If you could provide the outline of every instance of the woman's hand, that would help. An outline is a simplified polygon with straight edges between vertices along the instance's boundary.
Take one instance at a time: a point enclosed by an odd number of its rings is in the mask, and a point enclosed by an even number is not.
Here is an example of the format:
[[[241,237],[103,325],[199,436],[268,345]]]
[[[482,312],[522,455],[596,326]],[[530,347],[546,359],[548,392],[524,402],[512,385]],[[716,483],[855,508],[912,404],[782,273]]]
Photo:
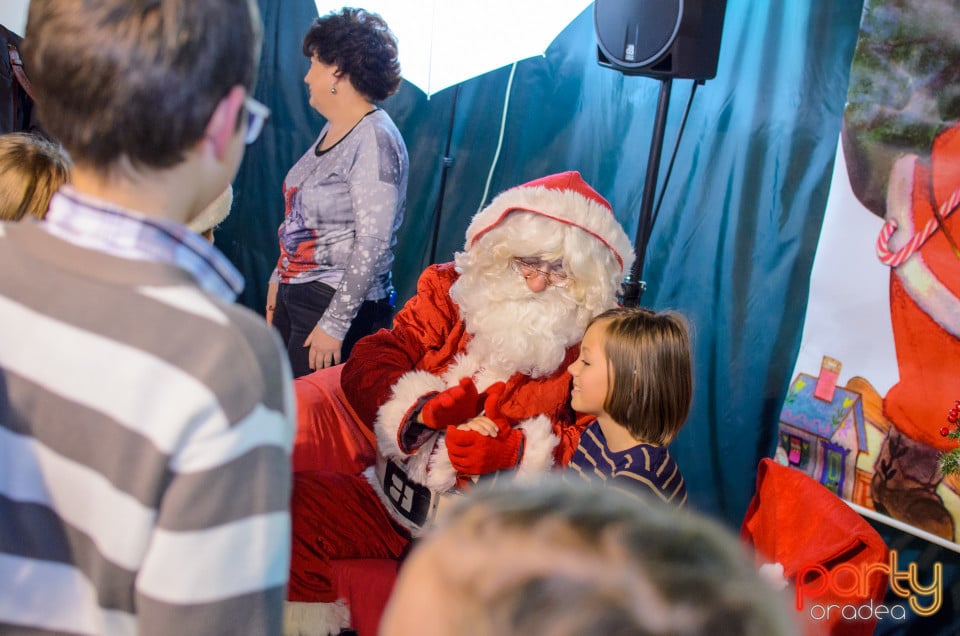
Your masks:
[[[314,370],[334,366],[340,363],[341,357],[342,340],[337,339],[329,335],[316,325],[304,342],[304,347],[309,347],[310,349],[308,360],[309,367]]]
[[[272,324],[275,309],[278,290],[278,282],[268,283],[265,313],[266,320],[268,324]]]

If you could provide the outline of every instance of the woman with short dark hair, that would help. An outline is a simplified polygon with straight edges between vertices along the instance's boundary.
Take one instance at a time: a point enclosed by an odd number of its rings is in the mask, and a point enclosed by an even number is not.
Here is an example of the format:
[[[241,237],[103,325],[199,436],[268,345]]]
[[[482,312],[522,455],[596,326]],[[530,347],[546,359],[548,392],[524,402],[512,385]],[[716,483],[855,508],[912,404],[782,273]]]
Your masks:
[[[285,218],[279,229],[280,255],[268,289],[266,318],[276,326],[287,346],[295,377],[345,361],[354,343],[363,336],[391,325],[393,311],[391,270],[394,258],[392,250],[405,209],[409,159],[404,142],[391,118],[375,104],[397,91],[401,80],[396,39],[380,16],[360,9],[346,8],[316,19],[303,40],[303,52],[312,61],[304,80],[308,86],[311,106],[327,120],[315,144],[296,162],[284,181]]]

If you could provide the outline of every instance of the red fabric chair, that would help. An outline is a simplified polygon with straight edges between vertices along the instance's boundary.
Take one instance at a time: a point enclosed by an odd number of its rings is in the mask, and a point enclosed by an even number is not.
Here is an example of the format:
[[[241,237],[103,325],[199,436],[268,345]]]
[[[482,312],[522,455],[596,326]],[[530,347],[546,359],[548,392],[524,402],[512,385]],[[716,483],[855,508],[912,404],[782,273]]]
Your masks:
[[[373,432],[360,424],[360,419],[345,398],[340,388],[342,364],[297,378],[294,382],[297,401],[297,428],[293,451],[293,471],[326,470],[357,475],[375,462],[375,438]],[[376,636],[380,619],[396,578],[399,562],[392,559],[345,559],[332,562],[336,586],[350,607],[352,626],[360,636]]]
[[[758,466],[757,487],[741,527],[741,537],[756,550],[758,563],[780,563],[784,576],[793,587],[795,598],[803,603],[802,613],[807,634],[827,634],[845,636],[871,636],[878,620],[873,616],[867,619],[845,620],[838,609],[823,617],[818,609],[811,618],[811,607],[877,605],[883,602],[890,578],[878,571],[862,578],[867,581],[865,595],[853,590],[856,578],[869,564],[888,564],[888,549],[880,535],[857,513],[832,492],[804,473],[766,458]],[[797,594],[798,575],[802,586]]]
[[[297,408],[297,426],[292,459],[294,472],[320,470],[357,474],[375,462],[375,439],[373,431],[361,425],[359,417],[346,399],[340,387],[342,365],[337,365],[294,379]]]

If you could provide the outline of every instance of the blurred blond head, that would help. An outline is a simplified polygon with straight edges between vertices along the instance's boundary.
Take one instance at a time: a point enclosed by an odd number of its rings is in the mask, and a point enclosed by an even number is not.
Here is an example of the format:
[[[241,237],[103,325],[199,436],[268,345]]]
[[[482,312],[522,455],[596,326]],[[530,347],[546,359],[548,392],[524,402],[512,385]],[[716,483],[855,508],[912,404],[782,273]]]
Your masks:
[[[69,156],[59,145],[35,134],[18,132],[0,135],[0,221],[18,221],[27,216],[44,218],[53,194],[65,183],[69,181],[72,165]]]
[[[733,532],[697,513],[635,499],[611,489],[600,489],[585,483],[563,482],[555,475],[541,483],[523,485],[515,483],[484,492],[472,491],[413,552],[404,564],[381,625],[380,636],[529,636],[608,636],[612,634],[652,635],[656,634],[778,636],[797,633],[787,601],[763,581]]]

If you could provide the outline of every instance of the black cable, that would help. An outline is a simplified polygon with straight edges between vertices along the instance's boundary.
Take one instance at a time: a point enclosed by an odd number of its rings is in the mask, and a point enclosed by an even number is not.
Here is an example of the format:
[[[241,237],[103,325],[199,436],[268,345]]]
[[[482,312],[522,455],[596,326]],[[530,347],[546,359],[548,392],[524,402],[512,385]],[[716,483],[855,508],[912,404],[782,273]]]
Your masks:
[[[462,84],[457,83],[454,90],[444,153],[442,158],[439,190],[434,212],[434,225],[430,243],[429,260],[428,265],[435,264],[441,223],[441,217],[449,169],[454,164],[454,160],[450,153],[459,96]]]
[[[669,163],[662,182],[660,194],[651,216],[650,225],[651,231],[656,221],[664,196],[666,188],[668,182],[672,171],[679,146],[685,127],[697,86],[702,81],[698,80],[694,80],[692,84],[691,91],[687,102]]]

